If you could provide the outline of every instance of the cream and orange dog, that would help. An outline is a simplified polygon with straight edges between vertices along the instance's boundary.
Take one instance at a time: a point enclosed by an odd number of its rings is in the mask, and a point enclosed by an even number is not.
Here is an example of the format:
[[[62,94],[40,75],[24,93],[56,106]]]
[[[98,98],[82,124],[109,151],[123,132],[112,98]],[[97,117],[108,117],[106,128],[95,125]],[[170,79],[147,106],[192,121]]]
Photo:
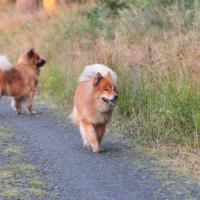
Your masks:
[[[101,150],[101,143],[105,132],[106,126],[110,120],[112,115],[113,109],[116,103],[117,97],[118,97],[116,89],[117,76],[115,72],[114,72],[108,67],[104,65],[98,64],[93,65],[86,66],[86,67],[80,76],[78,85],[76,91],[75,95],[73,112],[71,116],[74,123],[75,123],[79,126],[83,141],[85,147],[91,146],[94,152],[99,153]]]
[[[46,61],[39,56],[33,49],[29,51],[24,55],[20,57],[17,63],[18,64],[12,65],[6,56],[0,55],[0,97],[3,96],[8,96],[13,97],[12,104],[13,109],[19,114],[20,114],[23,108],[24,108],[27,113],[30,114],[35,114],[37,113],[32,110],[32,103],[34,95],[36,91],[40,69],[45,63]]]

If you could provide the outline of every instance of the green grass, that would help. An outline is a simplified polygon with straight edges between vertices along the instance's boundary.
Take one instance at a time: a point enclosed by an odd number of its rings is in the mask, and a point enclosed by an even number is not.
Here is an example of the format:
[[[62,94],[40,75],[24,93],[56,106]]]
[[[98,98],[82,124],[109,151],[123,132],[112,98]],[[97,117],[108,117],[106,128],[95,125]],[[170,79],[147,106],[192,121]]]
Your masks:
[[[24,154],[23,147],[22,147],[16,143],[16,140],[10,130],[8,130],[4,127],[0,127],[0,147],[1,155],[0,164],[1,162],[0,171],[0,199],[28,199],[32,197],[38,198],[38,199],[42,198],[46,195],[48,195],[44,188],[46,183],[41,180],[41,175],[38,167],[34,165],[29,163],[25,163],[23,158]]]
[[[33,166],[35,165],[28,164],[24,164],[24,163],[22,164],[18,164],[14,167],[14,171],[15,173],[20,175],[20,174],[24,175],[29,174],[29,175],[33,174],[37,172],[37,167]]]
[[[10,197],[16,198],[18,197],[23,198],[27,197],[31,195],[42,197],[47,193],[44,188],[45,183],[40,180],[41,179],[36,179],[38,175],[37,169],[34,165],[28,164],[23,164],[13,164],[12,165],[8,164],[3,170],[0,170],[0,188],[1,186],[0,193],[0,197],[5,197],[3,198]]]
[[[153,146],[172,143],[177,143],[187,147],[199,149],[200,132],[199,128],[200,116],[200,102],[199,77],[200,73],[198,69],[199,55],[198,51],[199,41],[199,30],[191,28],[192,23],[188,25],[189,21],[186,15],[183,22],[181,11],[172,8],[168,1],[153,6],[152,1],[138,1],[132,4],[130,0],[124,1],[127,6],[115,5],[115,14],[111,12],[112,0],[106,3],[95,5],[84,4],[80,5],[75,5],[67,11],[60,10],[58,15],[50,18],[43,14],[37,18],[30,21],[19,21],[18,26],[11,28],[5,33],[0,34],[0,46],[11,55],[13,60],[17,60],[18,54],[33,46],[47,58],[47,65],[42,69],[41,74],[38,95],[42,99],[61,106],[68,110],[72,108],[75,89],[79,75],[85,65],[96,63],[103,63],[113,68],[119,75],[118,89],[119,93],[119,100],[114,114],[113,127],[124,136],[128,136],[137,142]],[[175,20],[171,15],[178,16]],[[192,9],[191,5],[186,8]],[[102,10],[106,5],[106,9]]]
[[[5,169],[7,170],[4,170],[0,171],[0,178],[1,180],[7,178],[11,178],[13,176],[13,172],[12,171]]]
[[[9,199],[12,198],[16,198],[20,196],[21,191],[15,188],[10,188],[9,190],[8,188],[4,194],[4,197]]]
[[[0,141],[1,141],[5,140],[9,138],[9,134],[7,130],[4,128],[0,126]]]
[[[12,145],[6,149],[4,150],[6,151],[4,151],[6,155],[11,156],[18,156],[22,154],[22,150],[20,146],[16,145]]]
[[[43,83],[40,89],[40,93],[42,94],[42,98],[48,101],[55,103],[59,105],[65,106],[66,105],[70,102],[72,102],[74,89],[75,85],[75,81],[72,74],[70,81],[66,81],[66,76],[70,76],[70,71],[68,71],[57,64],[53,64],[46,70],[45,70],[43,75],[40,80]]]
[[[118,85],[121,96],[119,98],[116,117],[119,121],[121,117],[124,117],[126,122],[130,120],[127,134],[134,135],[135,138],[143,138],[147,143],[151,142],[156,144],[160,144],[170,142],[174,142],[182,144],[188,147],[192,147],[199,148],[199,127],[200,119],[199,115],[200,101],[200,95],[198,89],[188,83],[182,82],[178,89],[176,83],[167,78],[161,83],[154,85],[148,82],[144,84],[142,80],[136,88],[127,84]]]
[[[31,193],[37,197],[43,197],[45,195],[45,191],[43,189],[39,188],[30,188],[29,191]]]
[[[44,183],[40,180],[36,179],[32,179],[34,180],[31,180],[31,186],[36,189],[41,189],[43,187]]]

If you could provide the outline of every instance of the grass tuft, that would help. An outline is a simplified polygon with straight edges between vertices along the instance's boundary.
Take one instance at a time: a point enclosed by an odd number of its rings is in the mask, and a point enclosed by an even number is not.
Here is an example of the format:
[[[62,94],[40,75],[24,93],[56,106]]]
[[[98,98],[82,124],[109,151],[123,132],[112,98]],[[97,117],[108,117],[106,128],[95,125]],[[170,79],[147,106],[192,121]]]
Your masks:
[[[22,150],[20,146],[16,145],[12,145],[6,149],[5,148],[5,152],[4,150],[5,154],[7,154],[9,156],[18,156],[22,154]]]

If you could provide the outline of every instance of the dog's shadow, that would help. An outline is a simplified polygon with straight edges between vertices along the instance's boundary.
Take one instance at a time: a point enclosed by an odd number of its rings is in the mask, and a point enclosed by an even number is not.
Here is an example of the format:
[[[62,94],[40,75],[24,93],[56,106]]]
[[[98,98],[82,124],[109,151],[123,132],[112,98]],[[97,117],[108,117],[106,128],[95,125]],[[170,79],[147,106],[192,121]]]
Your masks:
[[[121,154],[123,151],[124,147],[118,142],[113,142],[115,143],[111,142],[106,142],[102,144],[102,149],[101,153],[104,154]]]
[[[25,112],[21,112],[23,113],[17,114],[17,113],[13,111],[8,109],[8,111],[3,113],[4,114],[0,114],[0,120],[7,120],[5,119],[10,120],[26,119],[27,120],[38,119],[39,117],[43,117],[44,112],[37,112],[37,114],[28,114]]]

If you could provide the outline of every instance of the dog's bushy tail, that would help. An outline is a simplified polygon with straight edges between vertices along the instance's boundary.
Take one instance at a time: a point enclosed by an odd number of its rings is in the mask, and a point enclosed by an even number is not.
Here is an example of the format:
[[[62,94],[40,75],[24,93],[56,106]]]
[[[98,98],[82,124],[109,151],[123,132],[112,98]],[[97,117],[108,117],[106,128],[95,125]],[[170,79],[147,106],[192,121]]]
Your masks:
[[[0,69],[4,71],[8,71],[12,69],[12,65],[10,61],[6,55],[1,55],[0,53]]]
[[[79,123],[77,112],[75,105],[72,112],[69,116],[69,120],[70,119],[72,123],[77,124]]]

